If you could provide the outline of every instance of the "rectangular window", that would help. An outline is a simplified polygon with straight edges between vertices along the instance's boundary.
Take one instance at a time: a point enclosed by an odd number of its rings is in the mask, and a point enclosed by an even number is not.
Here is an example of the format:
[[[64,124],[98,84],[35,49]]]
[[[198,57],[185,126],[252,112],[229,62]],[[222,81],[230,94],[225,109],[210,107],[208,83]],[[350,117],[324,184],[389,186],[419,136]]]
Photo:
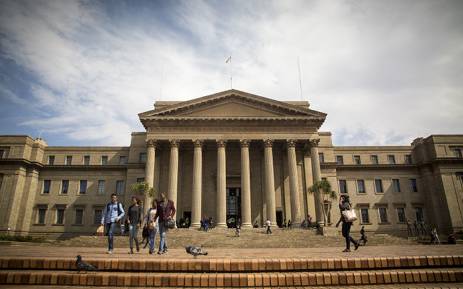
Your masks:
[[[356,165],[360,165],[361,164],[361,160],[360,155],[354,155],[354,162]]]
[[[401,192],[400,184],[400,180],[398,179],[392,179],[393,191],[396,192]]]
[[[419,222],[424,222],[424,218],[423,209],[422,207],[415,207],[415,211],[416,221]]]
[[[120,165],[124,165],[127,164],[127,156],[120,156],[119,159],[119,163]]]
[[[388,155],[388,163],[391,164],[396,164],[395,155]]]
[[[98,180],[98,184],[97,193],[100,194],[104,194],[105,192],[105,180]]]
[[[383,187],[382,180],[380,179],[375,179],[375,192],[378,193],[383,193]]]
[[[65,165],[72,165],[72,156],[66,156],[65,161]]]
[[[90,155],[85,155],[83,158],[83,164],[87,166],[90,165]]]
[[[101,156],[101,165],[107,165],[108,163],[108,156]]]
[[[142,163],[146,163],[146,153],[140,153],[139,156],[139,162]]]
[[[54,165],[55,160],[55,156],[54,155],[50,155],[49,157],[48,155],[48,165]]]
[[[87,180],[80,180],[79,193],[80,194],[86,194],[87,190]]]
[[[67,194],[68,192],[69,184],[69,180],[62,180],[61,193],[62,194]]]
[[[51,181],[52,180],[44,180],[43,187],[43,194],[48,194],[50,193]]]
[[[338,165],[342,165],[344,164],[343,157],[342,155],[338,155],[337,157],[336,155],[336,161]]]
[[[415,179],[410,179],[411,189],[412,192],[418,192],[417,184],[417,180]]]
[[[45,224],[46,214],[47,208],[45,207],[38,207],[38,214],[37,223],[40,224]]]
[[[103,211],[102,209],[94,209],[94,216],[93,223],[96,224],[100,224],[101,222],[102,215]]]
[[[65,224],[64,223],[64,214],[65,210],[64,207],[57,207],[56,212],[56,224],[61,225]]]
[[[325,161],[324,157],[324,153],[319,153],[319,161],[320,163],[324,163]]]
[[[366,207],[362,207],[364,208],[360,208],[360,212],[361,220],[360,220],[362,224],[366,224],[370,223],[369,216],[369,209]]]
[[[348,192],[347,188],[347,184],[346,180],[339,180],[340,193],[343,194],[347,194]]]
[[[397,211],[398,222],[400,223],[404,223],[406,222],[405,213],[405,208],[401,207],[397,207],[396,209]]]
[[[454,154],[456,156],[454,157],[461,158],[463,157],[462,149],[457,147],[454,147],[450,149],[453,151]]]
[[[357,179],[357,183],[358,193],[366,193],[365,186],[365,181],[362,179],[358,180]]]
[[[136,182],[139,183],[141,183],[145,181],[145,178],[143,177],[141,178],[137,178]]]
[[[75,224],[78,225],[82,225],[83,223],[83,217],[84,209],[82,208],[76,208],[75,213]]]
[[[387,208],[388,207],[379,207],[378,209],[379,215],[379,219],[380,223],[388,223]]]
[[[117,181],[116,182],[116,194],[123,194],[125,190],[125,182],[123,180],[119,180]]]
[[[406,154],[408,155],[405,155],[405,164],[412,164],[412,156],[410,154]]]
[[[371,155],[371,163],[374,164],[379,164],[378,157],[377,155]]]
[[[3,159],[4,158],[4,154],[6,152],[2,149],[0,149],[0,159]]]

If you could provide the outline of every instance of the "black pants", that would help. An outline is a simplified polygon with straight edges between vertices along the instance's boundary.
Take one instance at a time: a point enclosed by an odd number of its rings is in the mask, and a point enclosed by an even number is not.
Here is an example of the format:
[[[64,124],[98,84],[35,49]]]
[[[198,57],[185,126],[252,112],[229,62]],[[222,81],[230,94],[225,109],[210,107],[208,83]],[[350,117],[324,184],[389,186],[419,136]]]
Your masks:
[[[346,241],[346,249],[350,249],[350,242],[352,242],[355,246],[357,243],[350,235],[350,231],[352,224],[351,222],[342,222],[342,234]]]

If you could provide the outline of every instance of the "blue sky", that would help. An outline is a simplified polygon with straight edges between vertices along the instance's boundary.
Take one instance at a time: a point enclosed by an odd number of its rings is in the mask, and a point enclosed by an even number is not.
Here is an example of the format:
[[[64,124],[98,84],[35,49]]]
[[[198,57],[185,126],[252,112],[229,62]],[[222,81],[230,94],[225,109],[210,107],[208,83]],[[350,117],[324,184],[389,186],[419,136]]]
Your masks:
[[[328,117],[321,130],[332,132],[335,145],[369,145],[408,144],[416,137],[445,133],[462,133],[463,85],[463,1],[373,1],[351,0],[327,1],[29,1],[3,1],[0,6],[0,134],[26,134],[36,137],[40,135],[51,145],[129,145],[131,132],[144,130],[136,114],[151,109],[155,100],[185,100],[229,89],[229,74],[225,59],[232,54],[234,88],[279,100],[309,100],[312,108],[327,113]],[[302,97],[299,92],[297,58],[301,59]]]

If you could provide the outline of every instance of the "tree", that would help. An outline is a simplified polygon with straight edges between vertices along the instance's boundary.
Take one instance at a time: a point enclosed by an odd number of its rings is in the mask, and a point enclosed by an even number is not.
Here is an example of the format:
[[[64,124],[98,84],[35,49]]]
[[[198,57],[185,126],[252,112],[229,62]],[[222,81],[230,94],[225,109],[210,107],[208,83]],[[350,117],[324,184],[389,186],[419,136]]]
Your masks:
[[[155,193],[154,188],[150,188],[149,184],[145,182],[136,182],[131,185],[131,189],[133,193],[138,195],[142,195],[146,198],[142,201],[144,201],[144,206],[145,208],[149,208],[150,204],[146,205],[149,201],[149,199],[154,197]]]
[[[312,186],[308,188],[308,192],[310,193],[314,193],[319,194],[320,197],[323,205],[321,206],[323,214],[324,222],[324,226],[326,226],[327,222],[328,213],[331,209],[331,202],[330,200],[336,199],[337,195],[335,191],[333,191],[330,182],[326,180],[322,180],[320,181],[316,181]],[[325,209],[325,208],[325,203],[329,203],[328,210]]]

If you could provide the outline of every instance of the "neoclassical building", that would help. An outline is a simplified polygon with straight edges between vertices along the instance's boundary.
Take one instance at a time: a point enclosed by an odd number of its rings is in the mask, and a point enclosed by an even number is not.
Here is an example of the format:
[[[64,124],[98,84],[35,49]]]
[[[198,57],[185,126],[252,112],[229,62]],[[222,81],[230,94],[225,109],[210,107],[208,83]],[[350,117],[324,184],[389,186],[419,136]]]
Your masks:
[[[327,225],[335,224],[339,217],[336,200],[326,200],[308,190],[314,182],[325,179],[330,182],[334,191],[349,194],[360,218],[355,224],[354,231],[363,225],[370,231],[402,234],[407,231],[406,220],[424,222],[437,226],[440,233],[463,230],[463,135],[435,135],[415,139],[410,146],[333,146],[330,132],[319,131],[327,115],[311,109],[307,101],[278,101],[236,90],[229,90],[186,101],[156,101],[154,109],[138,114],[146,132],[132,132],[130,147],[67,147],[49,146],[44,140],[18,135],[0,135],[0,230],[24,234],[92,234],[99,223],[102,211],[112,193],[116,193],[127,209],[132,195],[131,184],[144,181],[158,193],[164,191],[177,206],[177,220],[189,217],[192,227],[198,227],[201,217],[212,217],[217,226],[225,227],[234,220],[240,219],[243,227],[250,227],[256,222],[260,225],[268,219],[276,225],[288,219],[297,226],[310,214],[316,222],[323,223],[323,208],[328,209]]]

